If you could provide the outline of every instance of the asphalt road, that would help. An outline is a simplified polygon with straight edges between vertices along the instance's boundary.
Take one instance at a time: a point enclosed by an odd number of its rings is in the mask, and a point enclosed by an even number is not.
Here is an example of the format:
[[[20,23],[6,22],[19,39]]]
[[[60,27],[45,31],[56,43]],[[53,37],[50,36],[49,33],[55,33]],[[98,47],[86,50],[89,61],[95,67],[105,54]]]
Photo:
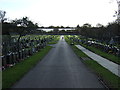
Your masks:
[[[53,46],[54,48],[44,57],[42,61],[41,61],[29,72],[19,81],[11,88],[103,88],[105,87],[101,84],[96,75],[95,75],[87,68],[86,67],[75,54],[69,46],[64,40],[65,39],[60,39],[60,40],[57,44]]]

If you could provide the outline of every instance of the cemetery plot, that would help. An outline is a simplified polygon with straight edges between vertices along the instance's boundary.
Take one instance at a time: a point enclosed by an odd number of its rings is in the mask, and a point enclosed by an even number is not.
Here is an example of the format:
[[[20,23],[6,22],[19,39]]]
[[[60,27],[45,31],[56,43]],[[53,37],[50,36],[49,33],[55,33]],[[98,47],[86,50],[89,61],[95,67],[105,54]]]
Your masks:
[[[7,69],[3,71],[2,74],[3,75],[2,80],[2,86],[3,90],[5,88],[10,88],[14,83],[18,81],[32,68],[41,60],[42,60],[42,59],[49,51],[52,47],[48,46],[44,47],[46,48],[43,48],[38,52],[31,56],[27,58],[23,61],[19,63],[17,63],[14,67],[10,68],[5,68]]]
[[[117,76],[102,66],[95,61],[91,59],[84,53],[74,45],[71,45],[71,46],[73,50],[77,55],[79,57],[83,60],[81,60],[86,66],[90,67],[93,72],[98,75],[100,81],[104,82],[105,85],[109,88],[118,88],[119,86],[119,79],[120,77]],[[73,42],[76,44],[78,44],[78,43],[73,41],[73,39],[75,40],[76,39],[72,37],[75,37],[73,36],[65,36],[66,40],[68,43],[69,44],[71,44]],[[76,41],[80,40],[78,38],[77,37]],[[84,57],[85,59],[86,60],[83,59]],[[70,38],[71,37],[71,41]]]
[[[69,38],[70,41],[68,42],[72,45],[75,44],[79,44],[88,49],[99,55],[108,59],[114,62],[115,63],[120,64],[120,52],[119,45],[116,46],[116,44],[112,44],[108,43],[108,44],[100,42],[100,41],[92,39],[93,38],[88,38],[81,36],[73,35],[75,36],[70,35],[66,37]]]
[[[59,37],[56,35],[30,35],[22,36],[18,42],[18,35],[12,35],[14,36],[6,35],[1,36],[3,37],[2,43],[1,48],[2,46],[2,52],[1,56],[2,60],[2,68],[1,66],[2,70],[3,70],[9,67],[13,66],[18,63],[22,61],[28,57],[33,55],[35,53],[39,51],[43,48],[48,44],[52,42],[57,42]]]

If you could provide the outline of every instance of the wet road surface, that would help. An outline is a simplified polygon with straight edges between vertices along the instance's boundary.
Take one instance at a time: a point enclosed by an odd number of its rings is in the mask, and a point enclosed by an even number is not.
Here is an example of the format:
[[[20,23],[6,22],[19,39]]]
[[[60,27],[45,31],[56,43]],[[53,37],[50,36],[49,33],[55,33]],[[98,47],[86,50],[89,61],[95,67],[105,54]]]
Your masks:
[[[105,87],[101,84],[96,75],[93,74],[80,60],[75,54],[69,46],[65,41],[65,40],[61,38],[59,42],[55,45],[53,47],[48,54],[44,57],[42,61],[41,61],[32,69],[19,81],[11,88],[103,88]]]

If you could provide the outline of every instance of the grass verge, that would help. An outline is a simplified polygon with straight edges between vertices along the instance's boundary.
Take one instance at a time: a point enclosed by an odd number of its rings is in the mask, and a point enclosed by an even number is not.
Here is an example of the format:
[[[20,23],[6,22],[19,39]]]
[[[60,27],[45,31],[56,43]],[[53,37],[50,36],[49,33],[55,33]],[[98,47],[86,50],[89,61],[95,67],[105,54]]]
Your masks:
[[[117,76],[102,66],[95,61],[91,59],[92,60],[89,60],[85,59],[87,60],[82,60],[83,63],[88,67],[98,76],[99,76],[102,81],[110,88],[119,88],[119,90],[120,90],[120,77]],[[73,50],[76,54],[78,57],[84,57],[89,58],[89,56],[88,56],[76,47],[76,46],[73,45],[71,46]],[[66,37],[66,41],[67,41],[71,42],[68,40],[67,39]]]
[[[59,41],[60,37],[61,36],[55,36],[53,40],[54,41],[52,41],[47,44],[55,44]]]
[[[109,88],[118,88],[119,86],[120,81],[119,83],[120,78],[120,77],[119,77],[115,75],[111,72],[99,64],[95,61],[91,59],[92,60],[83,60],[83,61],[86,65],[92,69],[92,71],[94,71],[101,79],[104,83],[106,83]],[[85,57],[90,58],[88,56],[76,47],[74,46],[72,46],[73,49],[76,54],[80,57]]]
[[[52,47],[50,46],[46,46],[46,47],[42,49],[38,52],[36,53],[32,56],[31,56],[23,61],[14,66],[14,67],[6,69],[6,70],[2,72],[2,88],[10,88],[16,81],[20,80],[20,78],[24,76],[27,72],[37,64],[37,62],[41,60],[49,51]]]
[[[114,56],[116,55],[109,54],[105,52],[101,51],[101,50],[94,47],[81,44],[79,44],[86,48],[95,53],[105,58],[106,58],[111,61],[115,63],[120,64],[120,57]]]
[[[120,78],[119,77],[115,75],[111,72],[105,68],[103,67],[95,61],[93,60],[85,60],[84,63],[94,71],[100,78],[105,84],[108,84],[106,85],[110,88],[118,88],[119,86],[119,82]]]

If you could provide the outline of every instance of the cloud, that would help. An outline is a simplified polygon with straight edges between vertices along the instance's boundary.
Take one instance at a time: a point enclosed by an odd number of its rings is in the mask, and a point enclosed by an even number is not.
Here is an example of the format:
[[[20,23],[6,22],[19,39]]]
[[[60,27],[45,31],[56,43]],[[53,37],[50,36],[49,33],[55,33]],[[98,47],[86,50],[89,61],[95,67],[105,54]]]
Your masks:
[[[19,18],[25,16],[27,16],[34,21],[39,23],[43,25],[49,26],[50,25],[61,25],[70,26],[70,25],[74,26],[78,24],[83,24],[86,22],[88,22],[94,25],[98,23],[101,23],[106,24],[111,21],[115,20],[116,19],[112,17],[114,13],[114,10],[117,10],[117,4],[114,2],[113,4],[109,4],[109,0],[1,0],[0,3],[0,8],[5,10],[7,13],[7,17],[12,18],[10,19]]]

